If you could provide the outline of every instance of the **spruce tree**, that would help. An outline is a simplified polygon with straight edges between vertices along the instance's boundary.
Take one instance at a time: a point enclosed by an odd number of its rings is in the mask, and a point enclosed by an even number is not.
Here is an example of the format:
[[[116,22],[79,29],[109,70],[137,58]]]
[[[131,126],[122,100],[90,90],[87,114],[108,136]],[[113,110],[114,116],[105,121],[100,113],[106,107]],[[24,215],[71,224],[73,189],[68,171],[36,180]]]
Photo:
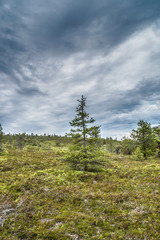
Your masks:
[[[82,95],[80,101],[79,99],[77,100],[79,104],[78,105],[76,109],[76,115],[74,119],[70,122],[70,124],[72,128],[70,133],[72,137],[73,141],[73,145],[71,146],[69,156],[68,154],[67,159],[75,169],[80,169],[86,171],[93,169],[97,169],[97,166],[103,162],[101,161],[100,160],[100,152],[98,144],[98,140],[100,132],[100,126],[96,126],[88,127],[88,124],[92,124],[96,121],[92,118],[90,118],[89,113],[86,112],[86,98]]]

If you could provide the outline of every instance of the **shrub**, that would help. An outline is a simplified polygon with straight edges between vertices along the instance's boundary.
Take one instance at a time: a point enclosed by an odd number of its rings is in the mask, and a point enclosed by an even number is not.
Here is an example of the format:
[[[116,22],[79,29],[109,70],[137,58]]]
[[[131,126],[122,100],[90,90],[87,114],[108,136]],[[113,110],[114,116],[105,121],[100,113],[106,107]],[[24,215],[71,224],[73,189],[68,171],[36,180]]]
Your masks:
[[[133,154],[133,156],[134,160],[139,161],[143,161],[144,159],[143,153],[141,151],[140,147],[137,147]]]

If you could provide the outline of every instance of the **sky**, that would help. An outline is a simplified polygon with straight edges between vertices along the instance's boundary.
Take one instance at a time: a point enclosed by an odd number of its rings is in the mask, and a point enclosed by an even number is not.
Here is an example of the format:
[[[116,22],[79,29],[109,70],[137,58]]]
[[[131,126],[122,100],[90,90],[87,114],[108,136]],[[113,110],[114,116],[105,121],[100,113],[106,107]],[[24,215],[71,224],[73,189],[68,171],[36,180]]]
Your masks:
[[[160,0],[60,0],[0,0],[0,122],[5,133],[22,133],[53,134],[63,135],[71,130],[69,123],[75,116],[77,104],[82,94],[86,97],[87,112],[96,120],[94,125],[101,125],[101,136],[121,139],[124,135],[128,137],[132,129],[136,129],[138,121],[142,119],[150,123],[154,126],[159,124],[160,118]]]

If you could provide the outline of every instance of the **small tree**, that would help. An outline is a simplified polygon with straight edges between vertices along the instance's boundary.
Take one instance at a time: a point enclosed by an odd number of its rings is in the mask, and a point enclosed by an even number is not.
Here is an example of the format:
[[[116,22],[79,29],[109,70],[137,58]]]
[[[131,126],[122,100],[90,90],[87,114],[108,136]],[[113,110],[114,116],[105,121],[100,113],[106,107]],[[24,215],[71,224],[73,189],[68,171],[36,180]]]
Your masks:
[[[25,133],[19,134],[21,133],[17,134],[16,135],[16,145],[19,149],[21,152],[24,147],[26,142],[26,138],[25,140],[26,136],[26,134]]]
[[[71,134],[73,141],[73,145],[71,146],[69,156],[68,154],[67,159],[72,165],[75,169],[81,169],[85,171],[88,171],[90,165],[90,169],[97,165],[102,164],[102,161],[100,161],[100,153],[98,145],[98,140],[100,132],[100,126],[88,127],[88,124],[94,123],[94,119],[89,117],[89,112],[88,114],[85,110],[86,106],[86,98],[82,95],[80,101],[79,99],[77,100],[79,104],[78,105],[76,109],[76,113],[77,113],[75,117],[70,123],[71,127],[73,127],[70,134]]]
[[[3,150],[2,146],[3,142],[3,134],[4,136],[2,125],[0,123],[0,152],[4,151]]]
[[[160,125],[158,126],[153,128],[154,132],[156,136],[157,146],[156,157],[160,157]]]
[[[135,150],[137,146],[136,142],[132,139],[130,138],[123,137],[121,140],[121,153],[123,153],[125,155],[131,155]]]
[[[143,153],[141,151],[140,147],[137,147],[133,154],[133,159],[137,161],[143,161],[144,159]]]
[[[144,158],[147,159],[147,156],[151,155],[156,149],[157,144],[156,142],[155,135],[152,129],[150,124],[149,123],[142,120],[141,119],[138,123],[138,127],[137,130],[132,130],[132,132],[131,136],[135,139],[136,139]]]

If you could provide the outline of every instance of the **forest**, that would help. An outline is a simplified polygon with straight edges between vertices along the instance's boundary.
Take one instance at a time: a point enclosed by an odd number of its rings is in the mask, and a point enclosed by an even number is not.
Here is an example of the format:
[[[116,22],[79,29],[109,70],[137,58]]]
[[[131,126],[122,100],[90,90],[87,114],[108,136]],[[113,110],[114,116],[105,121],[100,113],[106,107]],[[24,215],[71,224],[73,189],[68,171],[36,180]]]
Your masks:
[[[110,137],[104,138],[100,137],[100,126],[95,126],[95,119],[90,116],[86,109],[86,98],[82,95],[78,101],[74,119],[69,123],[71,127],[70,133],[68,133],[63,136],[44,134],[42,135],[21,133],[15,134],[4,134],[2,125],[0,125],[0,231],[3,240],[14,239],[86,239],[147,239],[160,239],[160,196],[159,192],[160,176],[160,126],[152,128],[151,124],[143,120],[139,120],[137,124],[137,128],[132,130],[129,138],[124,137],[120,140],[114,139]]]

